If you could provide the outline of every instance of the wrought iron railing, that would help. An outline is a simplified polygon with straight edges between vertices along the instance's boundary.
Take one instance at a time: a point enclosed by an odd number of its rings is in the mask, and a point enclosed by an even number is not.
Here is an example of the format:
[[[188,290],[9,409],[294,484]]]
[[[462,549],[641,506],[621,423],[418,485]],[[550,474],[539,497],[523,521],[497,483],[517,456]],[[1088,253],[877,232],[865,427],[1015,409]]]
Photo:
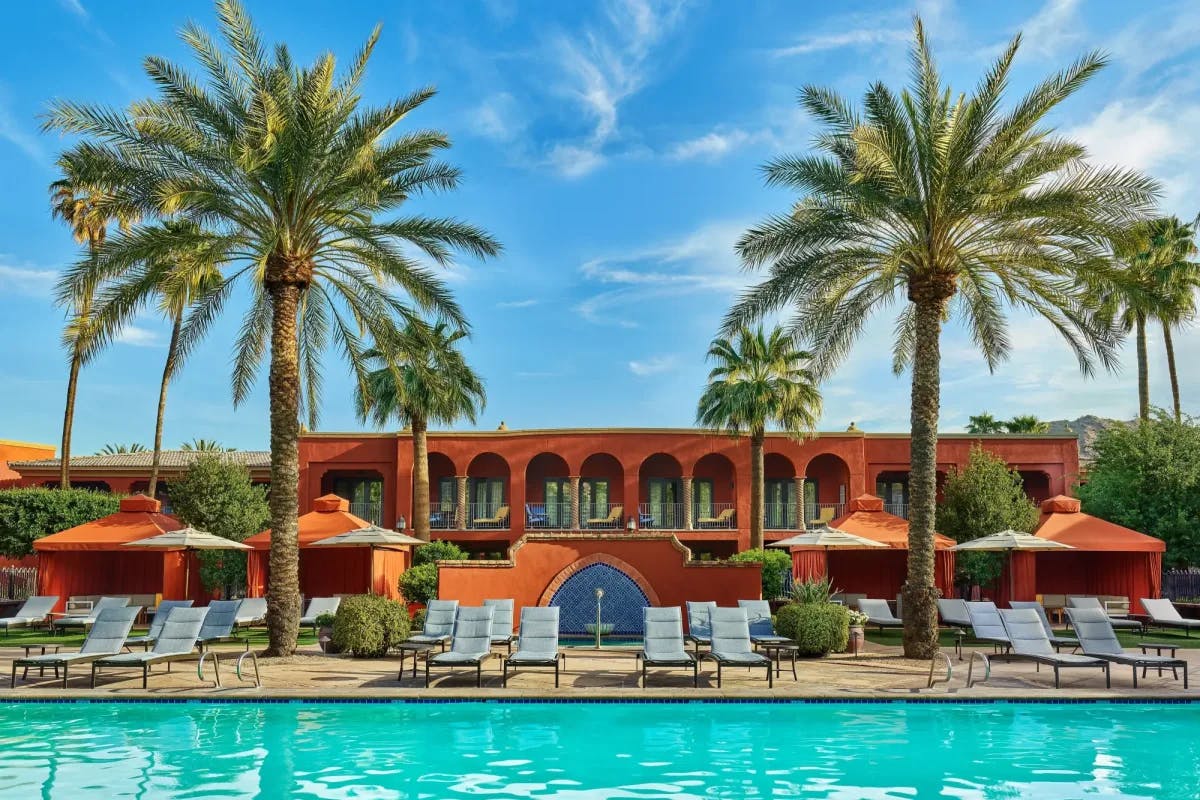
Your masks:
[[[590,507],[581,510],[581,526],[590,529],[622,529],[625,523],[624,505],[618,504],[592,503]]]
[[[11,600],[25,600],[37,592],[37,567],[9,567],[0,570],[0,598]]]
[[[794,530],[798,528],[797,507],[795,503],[765,503],[764,527],[769,530]]]
[[[686,527],[685,504],[681,503],[641,503],[639,507],[638,527],[644,529],[682,530]]]
[[[736,516],[734,504],[728,503],[712,503],[695,510],[693,521],[693,527],[697,529],[736,529]]]
[[[805,507],[805,520],[808,527],[817,526],[827,524],[844,513],[845,503],[807,503]]]
[[[907,503],[885,503],[884,508],[885,512],[908,520],[909,506]]]
[[[377,526],[382,525],[382,502],[350,502],[349,507],[350,513],[368,521]]]
[[[570,502],[560,503],[529,503],[525,504],[526,524],[526,529],[540,529],[563,530],[572,528],[571,507]]]
[[[1164,571],[1162,577],[1162,595],[1174,601],[1187,601],[1196,602],[1200,601],[1200,570],[1194,569]]]
[[[456,528],[456,508],[454,504],[439,504],[431,508],[430,513],[430,525],[431,529],[440,530],[448,530]]]
[[[494,503],[474,503],[467,506],[467,524],[470,529],[495,529],[506,530],[510,527],[511,509],[508,504]]]

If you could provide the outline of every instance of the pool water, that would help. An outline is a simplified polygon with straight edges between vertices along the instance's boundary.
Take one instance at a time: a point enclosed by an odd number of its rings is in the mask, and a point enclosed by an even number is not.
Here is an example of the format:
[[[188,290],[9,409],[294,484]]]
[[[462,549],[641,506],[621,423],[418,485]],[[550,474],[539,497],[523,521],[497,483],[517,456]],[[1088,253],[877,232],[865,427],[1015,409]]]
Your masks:
[[[1200,706],[1179,704],[966,704],[500,703],[386,704],[21,703],[0,705],[0,798],[551,798],[555,800],[595,800],[599,798],[925,798],[1188,798],[1196,796],[1200,757]]]

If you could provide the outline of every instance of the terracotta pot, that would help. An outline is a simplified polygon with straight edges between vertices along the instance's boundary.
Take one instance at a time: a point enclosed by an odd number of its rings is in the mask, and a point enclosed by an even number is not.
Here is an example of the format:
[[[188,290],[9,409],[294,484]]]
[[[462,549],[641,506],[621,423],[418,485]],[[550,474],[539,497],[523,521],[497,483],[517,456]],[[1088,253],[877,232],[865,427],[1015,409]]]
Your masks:
[[[865,630],[863,626],[859,625],[853,625],[849,627],[849,633],[848,650],[853,653],[857,654],[863,650],[865,643]]]

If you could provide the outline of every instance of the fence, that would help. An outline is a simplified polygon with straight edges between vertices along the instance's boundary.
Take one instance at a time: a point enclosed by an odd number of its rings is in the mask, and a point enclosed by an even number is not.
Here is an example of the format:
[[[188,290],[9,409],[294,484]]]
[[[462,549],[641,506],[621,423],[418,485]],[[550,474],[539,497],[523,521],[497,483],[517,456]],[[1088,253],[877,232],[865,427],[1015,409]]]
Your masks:
[[[0,599],[17,600],[24,600],[36,593],[37,583],[37,567],[9,567],[0,569]]]
[[[1163,574],[1162,589],[1163,596],[1174,601],[1183,600],[1195,601],[1200,598],[1200,570],[1194,568],[1190,569],[1165,571]]]

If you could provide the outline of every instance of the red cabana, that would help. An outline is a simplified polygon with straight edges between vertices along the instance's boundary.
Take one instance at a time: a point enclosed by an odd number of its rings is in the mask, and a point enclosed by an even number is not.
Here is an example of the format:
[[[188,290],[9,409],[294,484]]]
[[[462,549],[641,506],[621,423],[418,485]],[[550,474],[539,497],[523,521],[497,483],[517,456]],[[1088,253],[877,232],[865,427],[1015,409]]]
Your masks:
[[[372,524],[350,513],[348,500],[332,494],[316,498],[312,511],[299,517],[300,573],[300,592],[307,597],[330,596],[345,594],[362,594],[370,583],[374,593],[399,600],[398,578],[411,563],[411,550],[358,547],[312,547],[314,542]],[[268,585],[270,534],[269,529],[244,541],[255,550],[247,552],[247,596],[264,597]]]
[[[1021,588],[1014,596],[1032,599],[1034,594],[1058,594],[1109,595],[1129,597],[1133,613],[1143,613],[1139,599],[1160,597],[1162,555],[1167,547],[1162,540],[1081,512],[1080,500],[1060,495],[1041,503],[1041,519],[1035,534],[1040,537],[1070,545],[1074,550],[1016,554],[1022,562],[1014,577]]]
[[[849,502],[847,513],[829,523],[831,527],[885,544],[887,548],[821,550],[812,548],[796,548],[792,550],[794,576],[800,579],[828,574],[836,588],[843,592],[886,598],[896,597],[907,576],[908,521],[884,511],[883,499],[865,493]],[[956,543],[947,537],[935,534],[935,583],[944,596],[953,595],[954,553],[949,549]]]
[[[166,599],[190,598],[203,603],[208,597],[201,589],[198,564],[195,554],[178,550],[172,551],[146,550],[123,546],[128,543],[185,527],[176,517],[161,513],[161,503],[153,498],[137,495],[122,499],[117,513],[36,540],[33,545],[38,557],[38,592],[44,595],[58,595],[60,600],[56,610],[62,610],[68,597],[94,595],[160,595]],[[184,588],[185,575],[188,571],[185,559],[191,559],[191,586]]]

